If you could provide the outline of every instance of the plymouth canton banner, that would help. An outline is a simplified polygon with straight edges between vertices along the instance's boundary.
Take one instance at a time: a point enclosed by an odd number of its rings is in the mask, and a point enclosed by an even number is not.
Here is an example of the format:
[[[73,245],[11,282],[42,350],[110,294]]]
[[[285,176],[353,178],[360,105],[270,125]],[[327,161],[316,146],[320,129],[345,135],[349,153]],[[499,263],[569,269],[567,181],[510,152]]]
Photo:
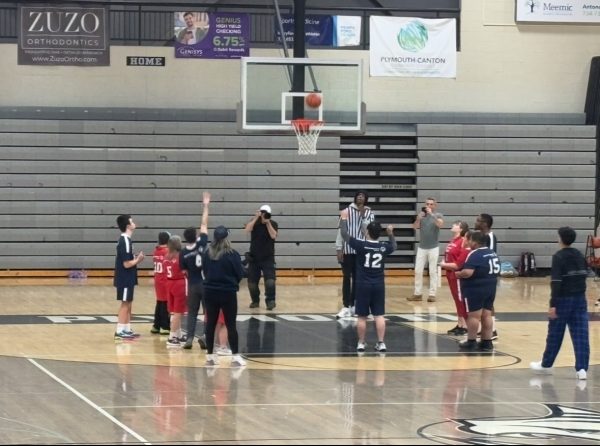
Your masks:
[[[370,76],[432,77],[456,78],[456,19],[433,19],[371,16],[370,21]]]

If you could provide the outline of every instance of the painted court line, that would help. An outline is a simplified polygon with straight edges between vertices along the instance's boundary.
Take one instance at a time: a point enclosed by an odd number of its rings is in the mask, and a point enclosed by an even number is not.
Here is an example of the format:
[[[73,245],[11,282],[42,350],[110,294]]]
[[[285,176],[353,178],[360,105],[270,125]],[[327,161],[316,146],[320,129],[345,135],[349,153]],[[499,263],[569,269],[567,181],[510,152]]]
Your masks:
[[[128,433],[141,442],[146,445],[150,445],[153,444],[121,422],[113,416],[86,397],[81,393],[48,370],[33,359],[27,357],[27,360],[58,383],[70,391],[82,400]]]

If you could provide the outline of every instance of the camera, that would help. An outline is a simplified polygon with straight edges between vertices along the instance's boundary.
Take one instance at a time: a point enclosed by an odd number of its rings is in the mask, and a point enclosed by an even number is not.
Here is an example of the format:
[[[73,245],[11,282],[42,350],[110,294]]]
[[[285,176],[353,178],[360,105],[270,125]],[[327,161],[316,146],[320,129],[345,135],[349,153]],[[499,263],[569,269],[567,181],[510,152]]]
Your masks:
[[[266,220],[267,218],[267,220],[271,218],[271,213],[265,211],[261,211],[261,213]]]
[[[429,208],[426,207],[422,207],[421,210],[422,212],[427,213],[427,209]]]

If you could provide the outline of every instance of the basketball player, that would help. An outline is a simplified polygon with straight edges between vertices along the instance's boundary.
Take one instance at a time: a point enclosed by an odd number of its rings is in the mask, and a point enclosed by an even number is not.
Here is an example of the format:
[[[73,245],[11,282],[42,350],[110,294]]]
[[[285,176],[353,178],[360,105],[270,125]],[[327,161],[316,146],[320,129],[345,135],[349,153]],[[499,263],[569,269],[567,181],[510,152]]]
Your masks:
[[[393,227],[388,225],[386,231],[389,238],[388,242],[378,242],[381,231],[381,225],[377,222],[371,222],[367,227],[366,240],[359,240],[350,236],[348,232],[349,209],[344,209],[340,215],[340,232],[343,239],[356,253],[356,301],[355,312],[358,317],[357,328],[358,339],[357,352],[361,353],[365,351],[366,345],[365,339],[366,329],[366,321],[369,314],[374,316],[378,341],[374,348],[379,352],[386,352],[386,346],[384,342],[385,328],[385,285],[384,268],[385,258],[394,251],[396,244],[393,233]]]
[[[154,275],[154,282],[156,301],[153,325],[150,333],[157,334],[169,334],[170,328],[169,314],[167,307],[167,297],[168,293],[167,286],[167,279],[163,269],[163,263],[164,258],[168,252],[167,244],[171,233],[163,231],[158,234],[158,244],[155,248],[153,253]]]
[[[128,339],[132,339],[140,335],[133,332],[130,325],[133,297],[134,299],[134,287],[138,284],[137,273],[137,265],[144,259],[144,255],[141,251],[136,255],[133,254],[133,245],[131,238],[136,226],[130,215],[123,214],[119,216],[116,221],[121,234],[117,244],[116,251],[114,279],[114,283],[117,293],[117,300],[121,302],[118,314],[118,322],[116,331],[114,336],[115,340]]]
[[[468,256],[462,270],[456,272],[456,277],[461,279],[461,291],[465,301],[466,309],[468,313],[467,325],[468,331],[468,339],[459,343],[460,350],[474,350],[493,351],[492,334],[492,311],[496,294],[497,278],[500,271],[500,263],[496,253],[485,245],[486,236],[481,231],[474,231],[471,235],[471,246],[472,250]],[[482,327],[481,334],[481,343],[477,343],[477,333],[480,322]]]
[[[168,308],[170,315],[170,335],[166,345],[169,347],[180,347],[184,339],[181,332],[181,319],[183,314],[187,311],[186,298],[187,280],[185,271],[181,270],[180,259],[180,255],[182,248],[180,236],[170,236],[168,243],[168,252],[163,261],[163,268],[167,278],[168,300]]]
[[[493,218],[490,214],[484,213],[480,213],[476,218],[475,229],[482,232],[486,236],[485,242],[485,246],[491,249],[497,254],[498,252],[498,243],[497,238],[492,231],[493,222]],[[498,338],[496,327],[495,311],[496,310],[492,309],[492,315],[493,327],[492,340],[497,340]]]
[[[203,297],[202,255],[208,243],[208,221],[210,198],[210,192],[203,192],[203,210],[200,225],[197,232],[193,227],[185,229],[183,235],[187,245],[183,247],[180,256],[180,267],[187,272],[188,281],[187,304],[188,309],[187,324],[187,340],[182,348],[191,349],[193,344],[197,322],[197,318]]]

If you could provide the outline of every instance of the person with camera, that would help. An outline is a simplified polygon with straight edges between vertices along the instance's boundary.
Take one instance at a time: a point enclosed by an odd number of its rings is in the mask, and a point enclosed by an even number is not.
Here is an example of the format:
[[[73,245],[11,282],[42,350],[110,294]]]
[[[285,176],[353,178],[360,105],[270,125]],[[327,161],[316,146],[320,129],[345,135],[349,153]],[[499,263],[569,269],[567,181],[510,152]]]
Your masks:
[[[250,249],[246,256],[248,263],[248,287],[251,299],[250,308],[258,308],[260,299],[259,281],[262,274],[264,280],[265,294],[265,302],[267,310],[272,311],[276,306],[276,288],[275,283],[276,279],[275,262],[275,242],[278,232],[278,226],[277,222],[271,219],[271,207],[268,205],[262,205],[256,214],[245,226],[245,231],[251,234]]]
[[[438,272],[437,263],[439,255],[439,231],[444,222],[442,213],[436,212],[437,202],[434,198],[428,197],[425,202],[426,206],[422,207],[413,224],[413,228],[419,231],[420,239],[415,262],[415,270],[414,295],[407,298],[408,301],[422,301],[423,273],[426,260],[428,262],[429,276],[429,285],[428,302],[435,302],[438,282]]]

